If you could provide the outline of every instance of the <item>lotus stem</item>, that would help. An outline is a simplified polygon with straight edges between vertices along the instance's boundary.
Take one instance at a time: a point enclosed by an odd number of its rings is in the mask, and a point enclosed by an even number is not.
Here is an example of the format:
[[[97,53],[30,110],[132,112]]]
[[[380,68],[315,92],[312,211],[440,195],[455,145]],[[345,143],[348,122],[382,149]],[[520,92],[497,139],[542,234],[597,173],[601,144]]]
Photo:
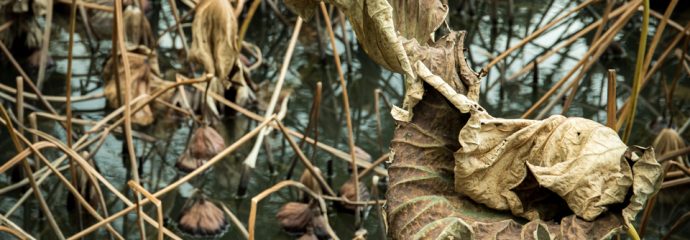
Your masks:
[[[631,96],[631,114],[628,115],[626,128],[622,138],[625,143],[627,143],[633,126],[636,111],[636,107],[638,99],[639,94],[641,90],[641,83],[645,68],[643,64],[646,47],[647,40],[647,36],[649,21],[649,0],[644,0],[643,3],[644,8],[643,17],[642,29],[641,31],[636,62],[636,66],[635,70],[633,86],[633,92]]]

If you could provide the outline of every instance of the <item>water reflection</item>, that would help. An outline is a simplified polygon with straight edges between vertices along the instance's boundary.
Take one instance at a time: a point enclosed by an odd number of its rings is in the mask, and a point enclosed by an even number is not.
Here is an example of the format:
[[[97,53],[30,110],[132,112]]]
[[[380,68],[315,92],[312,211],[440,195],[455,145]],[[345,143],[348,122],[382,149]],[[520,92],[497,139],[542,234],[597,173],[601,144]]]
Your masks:
[[[524,74],[515,75],[519,70],[601,17],[604,3],[578,12],[496,65],[483,80],[480,103],[496,117],[518,118],[575,65],[590,46],[594,31],[580,38]],[[465,29],[468,60],[476,71],[506,49],[580,3],[566,0],[538,0],[529,1],[450,1],[449,26],[453,29]],[[340,87],[323,29],[315,24],[320,19],[313,19],[304,26],[285,81],[288,88],[293,89],[285,125],[303,132],[307,125],[316,82],[323,82],[323,97],[318,125],[319,141],[339,149],[347,149],[347,135]],[[403,89],[401,76],[379,67],[357,46],[353,31],[347,27],[347,43],[341,40],[337,42],[343,61],[350,97],[356,145],[376,158],[386,152],[394,129],[394,123],[385,104],[374,105],[375,88],[393,104],[400,105]],[[246,222],[250,207],[250,198],[283,179],[294,154],[279,132],[275,131],[268,138],[273,166],[268,166],[268,152],[262,151],[244,197],[236,195],[243,167],[242,161],[251,146],[246,146],[226,158],[205,175],[165,196],[164,204],[169,226],[173,228],[184,204],[196,185],[211,199],[224,203]],[[622,105],[629,94],[633,75],[635,51],[639,34],[639,19],[634,18],[615,38],[614,47],[585,74],[572,104],[564,114],[606,122],[606,70],[612,68],[618,71],[618,106]],[[142,163],[142,179],[151,192],[162,188],[182,175],[173,166],[184,150],[193,124],[183,118],[159,118],[153,126],[136,130],[153,138],[152,142],[137,140],[137,155]],[[253,73],[251,79],[257,83],[275,81],[292,30],[263,3],[252,22],[246,40],[259,46],[264,56],[264,64]],[[109,40],[99,41],[96,48],[85,39],[77,36],[73,96],[102,93],[102,67],[109,54]],[[631,143],[648,146],[655,135],[648,130],[647,124],[669,113],[657,109],[666,109],[661,84],[650,84],[644,89]],[[278,226],[275,216],[282,203],[299,199],[296,190],[283,190],[264,200],[259,206],[257,239],[291,239]],[[122,135],[116,134],[107,138],[94,159],[105,177],[120,189],[125,189],[126,169],[122,162]],[[186,64],[181,40],[173,30],[162,36],[159,46],[160,66],[165,78],[171,81],[175,72],[192,75]],[[50,95],[63,95],[68,34],[61,28],[52,38],[50,52],[57,65],[50,70],[44,93]],[[676,197],[661,197],[651,221],[649,237],[654,238],[667,231],[671,221],[690,209],[688,205],[677,205],[690,197],[684,193]],[[326,169],[330,161],[334,165],[333,184],[336,189],[349,178],[348,163],[308,145],[302,150],[310,156],[316,150],[316,158],[311,159],[318,168]],[[216,128],[229,144],[257,124],[242,115],[228,113]],[[74,103],[73,111],[83,119],[99,120],[106,115],[104,98]],[[173,23],[167,2],[152,1],[152,11],[148,14],[154,29],[159,31],[169,28]],[[355,232],[353,215],[329,210],[330,222],[342,239],[351,238]],[[382,236],[377,213],[371,212],[363,223],[373,240]],[[58,209],[64,205],[65,193],[53,178],[44,190],[58,195],[51,204]],[[677,58],[668,60],[656,78],[671,79],[676,70]],[[676,101],[687,101],[690,92],[685,74],[677,90]],[[43,121],[39,128],[63,139],[65,135],[61,127]],[[14,193],[0,200],[0,209],[5,212],[20,194]],[[15,213],[11,218],[20,224],[39,214],[33,209],[29,214]],[[115,221],[115,229],[123,229],[123,223],[133,224],[136,216],[133,212],[125,219]],[[111,213],[122,210],[123,204],[108,195]],[[16,72],[3,71],[2,82],[11,86]],[[560,114],[563,110],[563,97],[546,114]],[[222,239],[236,239],[240,232],[231,226]],[[380,107],[383,131],[378,135],[375,110]],[[45,221],[27,230],[41,232],[49,228]],[[295,16],[279,4],[279,11],[290,20]],[[661,42],[669,41],[677,32],[670,29]],[[136,228],[130,226],[127,237],[138,238]],[[12,149],[10,141],[0,141],[0,149]],[[14,155],[14,151],[3,151],[0,155],[4,160]],[[65,211],[55,211],[58,219],[69,219]],[[675,113],[688,113],[688,107],[680,104]],[[0,178],[0,186],[9,185],[8,179]],[[346,53],[349,48],[352,55],[348,64]],[[370,176],[364,182],[372,189]],[[299,163],[295,173],[302,173],[302,167]],[[334,31],[339,34],[342,26],[337,25]],[[106,231],[99,231],[98,235],[105,236]],[[677,235],[689,234],[687,229]],[[182,9],[181,15],[185,15],[188,9]],[[189,35],[189,26],[185,24],[185,30]],[[36,206],[32,200],[27,206]],[[46,156],[57,157],[53,152]]]

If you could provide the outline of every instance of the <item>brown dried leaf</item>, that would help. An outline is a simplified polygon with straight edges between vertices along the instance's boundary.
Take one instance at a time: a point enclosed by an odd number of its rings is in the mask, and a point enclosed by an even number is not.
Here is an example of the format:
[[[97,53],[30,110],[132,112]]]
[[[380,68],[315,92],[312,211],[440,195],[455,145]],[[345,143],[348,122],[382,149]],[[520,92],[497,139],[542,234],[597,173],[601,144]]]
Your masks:
[[[125,10],[123,14],[124,23],[125,31],[125,39],[128,51],[134,49],[141,45],[151,48],[153,45],[154,41],[150,24],[144,14],[140,9],[140,8],[133,5],[129,5]]]
[[[158,78],[159,72],[157,56],[144,47],[140,47],[131,52],[127,52],[127,56],[130,64],[131,79],[130,80],[130,96],[132,99],[142,95],[148,95],[157,90],[166,86],[168,83]],[[116,76],[118,77],[122,97],[124,98],[125,75],[122,61],[118,57],[119,63],[119,70],[117,76],[115,72],[114,60],[111,56],[107,61],[103,69],[103,77],[106,83],[104,89],[104,94],[108,103],[111,108],[116,108],[121,106],[123,99],[118,99]],[[166,107],[159,104],[149,104],[133,115],[132,122],[141,126],[146,126],[150,124],[154,121],[153,111],[151,105],[155,109],[162,109]],[[171,97],[172,93],[163,94],[160,99],[167,102]]]
[[[393,162],[389,170],[391,184],[387,193],[387,211],[390,235],[395,239],[445,239],[450,236],[465,239],[497,239],[506,238],[539,239],[603,239],[621,230],[620,214],[628,221],[632,220],[643,202],[658,188],[660,166],[649,158],[654,152],[646,151],[643,160],[621,157],[626,149],[614,132],[596,123],[582,119],[567,119],[559,116],[543,121],[494,119],[475,102],[463,95],[468,93],[461,86],[474,81],[462,78],[473,75],[463,68],[457,68],[459,78],[441,79],[438,75],[447,74],[436,69],[436,75],[432,74],[422,61],[415,63],[415,70],[419,77],[428,83],[424,99],[414,108],[414,116],[411,122],[399,122],[392,143]],[[625,210],[611,204],[624,201],[631,188],[634,194]],[[532,219],[527,223],[504,210]],[[589,222],[569,212],[572,207],[576,213],[589,217]],[[617,211],[603,211],[601,206],[595,204],[604,204]],[[628,161],[636,162],[631,169]],[[469,85],[470,90],[477,85]]]
[[[197,6],[192,27],[192,43],[189,54],[189,60],[199,63],[204,67],[205,71],[216,76],[218,80],[214,80],[211,86],[211,91],[219,92],[231,86],[230,77],[230,73],[238,58],[240,48],[237,37],[237,23],[232,6],[228,0],[202,0]]]

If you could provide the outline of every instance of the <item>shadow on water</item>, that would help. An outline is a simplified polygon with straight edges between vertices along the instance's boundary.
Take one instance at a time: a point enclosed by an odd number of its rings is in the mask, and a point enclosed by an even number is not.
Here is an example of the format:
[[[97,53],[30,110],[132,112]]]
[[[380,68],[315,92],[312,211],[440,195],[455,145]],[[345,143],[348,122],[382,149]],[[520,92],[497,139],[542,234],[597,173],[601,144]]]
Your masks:
[[[589,47],[593,33],[588,34],[538,66],[537,74],[532,71],[513,80],[507,78],[562,41],[600,17],[604,4],[599,4],[581,11],[516,52],[494,67],[483,80],[480,104],[497,117],[517,118],[574,65]],[[449,27],[467,30],[467,55],[471,66],[478,70],[493,57],[579,3],[563,0],[530,1],[451,1]],[[319,49],[331,45],[319,44],[318,36],[325,36],[323,29],[317,29],[314,21],[309,21],[303,28],[286,79],[286,85],[293,90],[285,125],[300,131],[306,129],[315,86],[318,81],[323,82],[323,99],[318,128],[320,142],[347,151],[347,135],[340,87],[330,51]],[[213,200],[225,203],[244,223],[248,219],[251,197],[284,179],[293,153],[278,131],[268,137],[276,174],[270,173],[266,154],[263,150],[244,197],[236,196],[244,159],[249,151],[249,145],[229,156],[205,175],[165,196],[166,223],[173,229],[183,205],[195,186],[203,186],[203,192]],[[383,146],[379,145],[374,107],[374,89],[381,89],[384,95],[396,105],[400,104],[403,94],[402,77],[379,67],[357,46],[353,31],[347,28],[352,50],[352,63],[344,68],[350,95],[356,145],[376,159],[384,153],[393,134],[394,124],[387,107],[381,103]],[[618,71],[618,101],[619,107],[630,93],[641,20],[634,18],[615,39],[614,46],[585,76],[570,108],[564,114],[592,119],[602,123],[606,121],[606,70],[612,68]],[[189,121],[179,118],[159,118],[153,126],[135,130],[152,137],[153,141],[136,140],[137,155],[143,160],[142,178],[151,193],[182,175],[173,165],[185,149],[191,125]],[[260,46],[265,64],[252,73],[251,79],[257,83],[275,81],[293,27],[286,25],[263,3],[252,22],[246,40]],[[77,35],[73,90],[73,96],[102,93],[101,69],[110,52],[109,40],[101,41],[96,53]],[[668,117],[661,84],[652,84],[644,88],[631,144],[650,145],[657,132],[651,122]],[[292,239],[279,228],[274,216],[285,202],[298,200],[297,190],[283,190],[261,202],[257,220],[257,239]],[[122,162],[122,135],[108,136],[94,159],[106,178],[120,189],[124,189],[125,169]],[[676,218],[690,210],[687,200],[690,196],[686,191],[673,191],[677,196],[663,197],[655,210],[647,237],[654,239],[665,233]],[[68,34],[60,28],[51,40],[50,51],[55,64],[49,71],[44,94],[63,96]],[[174,32],[164,36],[158,51],[161,70],[169,81],[175,70],[189,76],[180,40]],[[217,129],[229,144],[257,124],[240,115],[231,115],[223,118]],[[349,177],[348,163],[318,149],[314,164],[324,170],[331,159],[334,165],[333,188],[337,190]],[[351,239],[355,231],[353,214],[341,213],[329,208],[330,223],[342,239]],[[103,98],[73,104],[74,113],[85,119],[98,120],[107,114]],[[167,29],[173,22],[167,2],[153,1],[153,11],[148,15],[156,30]],[[690,90],[687,74],[683,73],[675,98],[678,112],[688,114]],[[51,206],[59,209],[65,206],[66,192],[54,178],[42,189],[51,194]],[[363,223],[372,240],[382,236],[377,213],[373,209]],[[663,79],[672,79],[678,60],[672,57],[656,77]],[[16,74],[8,63],[3,64],[1,74],[3,83],[13,87]],[[52,122],[41,122],[40,129],[64,139],[64,131]],[[13,193],[0,200],[0,212],[6,212],[20,195]],[[46,220],[26,229],[32,232],[41,232],[43,238],[51,234]],[[36,208],[29,214],[16,213],[11,218],[20,224],[26,221],[25,216],[36,217],[40,214]],[[124,206],[109,195],[110,213],[120,210]],[[0,149],[13,149],[3,129]],[[239,232],[233,227],[220,239],[237,239]],[[296,17],[279,3],[279,11],[290,20]],[[1,150],[0,159],[7,159],[16,153],[12,150]],[[58,220],[69,221],[65,211],[55,211]],[[677,32],[671,29],[661,41],[669,41]],[[562,100],[549,113],[561,114]],[[128,237],[137,238],[136,227],[129,227]],[[297,179],[304,169],[299,164],[292,179]],[[9,185],[9,179],[0,175],[0,186]],[[135,223],[136,214],[127,215],[127,224]],[[346,48],[342,41],[338,41],[338,52],[344,53]],[[122,230],[123,220],[117,220],[113,226]],[[679,231],[676,236],[689,236],[690,230]],[[308,146],[304,150],[309,157],[314,149]],[[57,153],[48,151],[48,157],[58,157]],[[364,181],[371,189],[371,176]],[[39,106],[37,102],[27,101],[29,105]],[[65,106],[56,105],[60,112]],[[652,27],[659,23],[652,19]],[[342,32],[338,25],[334,32]],[[32,199],[28,206],[36,206]],[[107,233],[101,229],[99,237]]]

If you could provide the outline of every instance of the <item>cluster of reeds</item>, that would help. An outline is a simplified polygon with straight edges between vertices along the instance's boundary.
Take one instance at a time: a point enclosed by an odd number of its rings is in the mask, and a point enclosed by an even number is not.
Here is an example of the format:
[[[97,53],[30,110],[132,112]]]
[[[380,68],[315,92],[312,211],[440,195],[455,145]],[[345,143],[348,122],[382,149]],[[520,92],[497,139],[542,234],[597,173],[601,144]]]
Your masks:
[[[239,50],[237,44],[250,49],[252,45],[243,41],[250,22],[261,1],[254,1],[247,11],[239,32],[239,40],[232,39],[233,33],[222,32],[231,39],[221,39],[232,46],[212,56],[194,55],[189,51],[214,51],[218,45],[188,47],[182,26],[193,11],[206,11],[190,1],[191,9],[186,16],[181,16],[174,0],[169,2],[175,21],[163,34],[177,30],[188,56],[200,61],[208,74],[197,78],[176,75],[177,82],[165,82],[158,65],[156,50],[160,41],[151,34],[151,26],[142,13],[148,8],[148,1],[128,1],[117,0],[112,2],[94,1],[55,1],[69,7],[68,26],[69,38],[67,75],[65,96],[46,96],[29,76],[6,46],[0,42],[4,55],[20,74],[16,89],[3,85],[3,89],[16,93],[16,112],[0,106],[3,116],[1,121],[8,131],[18,154],[0,166],[0,174],[19,167],[25,170],[12,186],[3,188],[3,194],[27,185],[31,187],[11,209],[1,215],[0,224],[7,226],[0,229],[24,239],[35,237],[9,218],[33,192],[57,239],[75,239],[84,237],[104,227],[111,238],[123,239],[128,237],[126,221],[130,213],[136,212],[139,237],[144,239],[153,234],[160,238],[181,239],[177,232],[169,229],[164,222],[163,206],[170,203],[162,201],[164,195],[174,192],[183,184],[204,176],[206,171],[255,137],[257,145],[264,144],[262,138],[268,134],[267,129],[278,129],[290,144],[306,171],[316,177],[305,176],[308,188],[299,183],[288,180],[281,182],[252,198],[252,206],[247,228],[223,203],[208,198],[203,192],[203,185],[194,184],[197,190],[187,201],[175,224],[181,232],[194,236],[217,236],[228,228],[228,219],[246,238],[253,239],[258,201],[285,186],[293,186],[308,194],[311,203],[308,212],[309,234],[327,238],[338,238],[328,224],[326,201],[344,202],[349,209],[358,211],[361,205],[379,204],[383,202],[367,202],[359,182],[363,175],[373,171],[384,176],[386,172],[368,159],[356,159],[347,90],[338,52],[334,56],[343,93],[343,103],[348,126],[349,154],[317,141],[318,131],[313,127],[314,138],[287,128],[281,123],[287,109],[287,97],[280,97],[281,89],[303,21],[297,18],[274,91],[263,117],[243,107],[249,97],[228,100],[222,96],[224,86],[218,84],[226,80],[239,87],[240,95],[252,96],[243,78],[254,66],[247,66],[246,58],[224,62],[207,61]],[[195,128],[184,151],[175,165],[181,171],[177,179],[160,189],[141,179],[141,160],[136,139],[156,141],[136,130],[159,121],[160,112],[173,112],[193,120]],[[108,32],[99,28],[96,34],[92,32],[96,27],[93,23],[110,21],[112,53],[103,70],[105,94],[71,97],[77,19],[83,20],[88,37],[101,38]],[[332,154],[351,163],[353,175],[341,192],[342,197],[337,195],[294,141],[294,136]],[[128,171],[128,185],[132,195],[113,185],[92,162],[107,137],[116,134],[123,137],[123,160]],[[257,126],[229,145],[212,125],[218,109],[213,103],[219,103],[257,122]],[[69,231],[53,216],[53,212],[60,211],[47,202],[41,184],[51,177],[57,177],[70,193],[70,215],[76,216],[79,225]],[[111,113],[98,121],[82,119],[72,114],[72,103],[104,97],[108,100]],[[60,140],[38,129],[38,117],[60,122],[67,134],[66,139]],[[36,99],[42,106],[29,108],[37,111],[30,113],[31,126],[25,126],[24,98]],[[238,21],[234,15],[241,13],[244,0],[236,1],[229,20],[220,21],[210,14],[205,21],[215,23]],[[322,4],[321,8],[331,40],[332,48],[336,50],[336,39],[326,6]],[[237,31],[237,27],[229,28],[219,25],[206,34],[212,37],[220,31]],[[47,56],[50,31],[44,31],[44,44],[41,49],[41,56]],[[43,154],[46,149],[53,149],[61,153],[61,157],[51,160]],[[253,168],[259,151],[254,149],[245,163]],[[315,100],[311,116],[314,123],[318,121],[319,100]],[[204,0],[198,5],[220,4],[227,8],[225,0]],[[125,229],[114,229],[112,222],[124,217]],[[200,96],[204,104],[194,106],[190,93]],[[65,103],[65,113],[59,112],[53,107],[55,103]],[[51,9],[46,18],[46,29],[50,29],[53,13]],[[122,203],[124,207],[114,212],[107,206],[116,203]],[[39,83],[44,79],[46,65],[40,66]],[[10,28],[15,22],[3,22],[0,31]],[[153,203],[157,216],[150,216],[149,203]],[[153,226],[155,233],[146,232],[146,222]],[[72,175],[64,176],[61,171],[67,167]],[[260,65],[261,57],[259,53],[253,56]],[[283,214],[281,219],[291,219],[291,214]],[[84,126],[86,131],[79,131],[75,125]],[[31,93],[23,91],[25,85],[30,87]],[[91,217],[94,221],[84,221],[83,216]],[[224,10],[209,6],[210,11]],[[239,65],[242,71],[232,70]],[[359,168],[366,169],[358,176]],[[340,24],[344,24],[344,18],[340,17]],[[203,113],[197,117],[198,108]],[[277,107],[279,98],[282,103]]]
[[[255,239],[259,201],[286,187],[296,188],[301,193],[299,199],[285,203],[276,216],[278,222],[286,230],[306,239],[339,238],[329,225],[329,201],[356,215],[355,229],[363,229],[360,211],[374,205],[379,213],[385,200],[379,199],[374,183],[369,194],[363,180],[370,173],[376,173],[375,182],[388,173],[379,166],[389,158],[384,152],[379,107],[380,90],[374,90],[378,143],[382,156],[372,162],[356,146],[350,103],[343,64],[351,69],[352,53],[344,15],[332,16],[334,12],[321,1],[315,23],[319,36],[324,25],[326,35],[318,40],[329,39],[340,90],[347,131],[347,152],[318,141],[318,126],[321,103],[321,83],[317,84],[307,126],[303,133],[287,128],[281,121],[286,115],[288,98],[282,91],[292,56],[304,23],[298,16],[294,21],[283,15],[273,0],[255,0],[245,9],[245,0],[238,0],[231,6],[225,2],[217,3],[230,8],[232,27],[214,26],[214,31],[236,31],[236,39],[214,54],[238,54],[223,62],[213,62],[215,55],[204,56],[189,52],[205,46],[188,46],[190,37],[183,29],[197,10],[193,1],[182,1],[192,7],[183,17],[173,0],[168,2],[175,23],[157,35],[174,32],[180,39],[186,56],[192,56],[201,66],[183,60],[181,64],[191,76],[175,73],[176,82],[165,82],[156,62],[156,49],[161,40],[149,34],[151,25],[142,18],[141,10],[147,8],[148,1],[92,1],[61,0],[48,2],[69,7],[69,41],[65,96],[45,96],[41,90],[45,80],[51,31],[43,31],[39,55],[39,70],[36,78],[32,78],[0,38],[0,51],[19,74],[14,88],[0,83],[1,90],[16,95],[5,98],[14,103],[14,110],[0,104],[0,120],[18,153],[0,165],[0,174],[12,174],[18,176],[12,185],[0,189],[0,196],[19,190],[24,192],[11,208],[0,215],[0,229],[21,238],[34,239],[33,233],[9,219],[33,195],[55,236],[61,239],[79,239],[103,228],[111,238],[123,239],[128,237],[126,230],[116,229],[114,222],[135,212],[140,236],[143,240],[150,235],[178,239],[183,238],[165,225],[164,196],[175,193],[184,183],[195,183],[197,191],[187,200],[181,214],[175,217],[177,229],[193,236],[216,236],[233,227],[246,238]],[[616,36],[632,21],[646,1],[632,0],[620,5],[608,0],[600,18],[549,48],[512,75],[507,70],[527,44],[593,4],[596,0],[587,0],[552,19],[540,19],[537,28],[515,44],[507,40],[506,49],[496,56],[491,55],[482,72],[496,79],[486,90],[517,80],[531,71],[537,77],[540,64],[586,35],[595,31],[589,48],[560,80],[554,83],[521,117],[542,118],[561,102],[561,112],[567,113],[586,75],[615,42]],[[624,105],[617,107],[616,71],[608,71],[607,126],[617,130],[624,129],[623,138],[627,140],[635,129],[633,125],[640,93],[678,48],[679,64],[678,71],[690,71],[686,64],[690,59],[686,53],[690,24],[684,27],[669,18],[679,0],[672,0],[663,15],[645,8],[642,34],[633,84]],[[253,146],[246,156],[244,176],[250,178],[270,130],[278,130],[294,153],[286,179],[252,197],[249,218],[243,222],[223,203],[206,196],[200,181],[209,169],[244,147]],[[171,111],[192,120],[195,128],[176,165],[181,171],[176,179],[162,187],[142,180],[136,139],[143,141],[150,137],[136,130],[156,122],[156,108]],[[252,19],[261,4],[267,4],[281,22],[293,30],[270,97],[262,115],[246,108],[246,103],[253,100],[252,83],[246,77],[261,64],[262,55],[245,40]],[[111,34],[112,54],[103,71],[105,93],[71,97],[77,19],[83,21],[87,39],[96,39],[109,33],[93,25],[102,22],[113,26]],[[663,129],[655,142],[657,160],[664,163],[666,177],[662,189],[688,186],[690,175],[685,157],[690,151],[679,135],[688,127],[686,122],[679,130]],[[93,158],[110,135],[122,136],[124,157],[129,174],[125,191],[114,186],[93,163]],[[232,142],[226,142],[214,127],[213,118],[222,107],[231,109],[257,123],[254,128]],[[350,163],[351,175],[336,193],[330,180],[333,171],[330,167],[324,171],[314,164],[317,148]],[[72,115],[72,103],[106,97],[112,111],[97,122]],[[55,209],[41,184],[51,177],[57,178],[68,192],[74,209]],[[38,129],[38,118],[57,121],[67,137],[62,140]],[[54,217],[54,211],[77,212],[77,229],[68,231]],[[652,41],[646,45],[649,14],[659,20]],[[639,228],[642,236],[655,202],[655,198],[648,203]],[[489,3],[496,7],[496,1],[463,1],[462,5],[474,12],[478,5]],[[237,86],[238,98],[227,100],[222,91],[230,85]],[[53,5],[47,5],[44,28],[50,29],[53,20]],[[665,93],[670,104],[680,77],[675,78]],[[299,163],[304,169],[299,182],[291,180],[293,170]],[[689,218],[689,212],[675,222],[667,236],[683,226],[683,221]],[[342,63],[337,43],[339,38],[344,42],[346,63]],[[20,23],[12,20],[0,23],[0,33]],[[661,45],[663,33],[673,31],[666,28],[674,29],[675,36]],[[61,157],[49,158],[45,152],[48,148],[59,152]],[[306,144],[312,145],[314,150],[310,157],[302,151]],[[194,94],[206,104],[194,104],[190,93]],[[209,75],[193,76],[202,66]],[[332,28],[338,24],[343,31],[338,37]],[[156,232],[147,234],[145,223],[150,224]],[[99,19],[87,18],[88,13],[98,13]],[[209,3],[222,0],[200,0],[200,6]],[[64,113],[53,106],[64,103]],[[245,49],[252,57],[241,56],[241,49]],[[112,212],[114,204],[122,204],[122,208]],[[538,92],[536,77],[533,81],[534,92]],[[40,105],[25,104],[25,98]],[[366,231],[358,231],[357,237],[363,237]],[[84,126],[80,132],[74,125]],[[664,49],[657,55],[657,46]]]

